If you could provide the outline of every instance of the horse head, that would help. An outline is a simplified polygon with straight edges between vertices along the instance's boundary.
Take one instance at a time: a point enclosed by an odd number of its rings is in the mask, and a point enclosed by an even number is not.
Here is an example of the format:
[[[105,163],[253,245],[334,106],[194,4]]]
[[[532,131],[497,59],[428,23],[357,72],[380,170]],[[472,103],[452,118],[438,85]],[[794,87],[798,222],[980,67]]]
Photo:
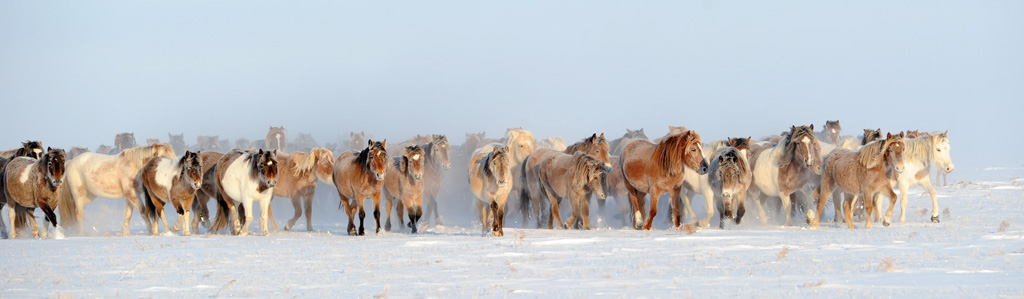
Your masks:
[[[203,175],[202,166],[202,162],[199,156],[199,152],[186,151],[184,155],[179,161],[179,166],[181,170],[179,175],[188,183],[188,187],[194,190],[200,189],[202,185],[202,179]]]
[[[415,182],[417,182],[422,179],[424,160],[425,155],[423,149],[417,145],[405,147],[405,152],[399,164],[399,169],[401,173],[405,174]]]
[[[905,144],[903,131],[899,135],[895,135],[888,133],[883,147],[886,163],[892,167],[896,173],[902,173],[904,169],[904,154]]]
[[[385,149],[386,145],[386,139],[381,142],[375,142],[371,140],[368,140],[368,146],[364,151],[365,154],[364,167],[369,169],[374,174],[374,178],[378,181],[384,181],[389,160],[389,159]]]
[[[447,137],[444,135],[433,135],[433,139],[431,143],[430,149],[431,163],[441,163],[442,168],[446,171],[451,168],[449,147],[450,147]]]
[[[47,153],[43,155],[39,162],[45,161],[46,172],[45,177],[49,188],[51,192],[55,192],[60,186],[64,177],[65,167],[65,151],[62,149],[57,149],[47,148]]]
[[[496,145],[493,149],[487,162],[488,163],[487,168],[493,176],[497,185],[502,188],[511,183],[510,158],[508,153],[509,149],[507,145],[499,149]]]
[[[948,131],[936,134],[924,134],[931,137],[933,145],[932,162],[935,162],[939,166],[940,170],[946,173],[951,173],[954,169],[954,164],[951,159],[950,152],[950,145],[948,135]]]

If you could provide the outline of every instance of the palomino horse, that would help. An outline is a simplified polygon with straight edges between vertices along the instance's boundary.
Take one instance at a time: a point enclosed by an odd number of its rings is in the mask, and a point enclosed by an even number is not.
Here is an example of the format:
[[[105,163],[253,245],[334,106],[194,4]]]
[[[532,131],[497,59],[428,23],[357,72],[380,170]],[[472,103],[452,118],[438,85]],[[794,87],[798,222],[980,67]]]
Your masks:
[[[468,168],[468,172],[470,188],[476,199],[476,205],[479,212],[484,234],[488,231],[488,224],[491,224],[491,230],[494,236],[503,236],[503,222],[507,198],[513,186],[512,182],[511,159],[508,147],[499,148],[495,145],[492,150],[480,152],[471,159]]]
[[[26,141],[22,143],[22,147],[5,151],[0,152],[0,157],[11,159],[15,157],[30,157],[36,159],[40,159],[45,152],[43,145],[41,141]]]
[[[753,183],[750,187],[751,192],[760,192],[760,197],[756,202],[763,223],[767,220],[762,203],[769,197],[778,197],[781,201],[781,212],[785,218],[785,225],[791,225],[791,197],[795,196],[793,192],[804,188],[806,184],[815,184],[816,174],[821,174],[821,147],[813,129],[813,125],[796,127],[792,126],[789,132],[783,135],[778,144],[773,147],[762,147],[751,153],[750,163],[753,167]]]
[[[211,227],[208,203],[210,198],[218,198],[220,193],[216,177],[216,166],[223,154],[206,150],[205,152],[198,152],[202,167],[202,187],[196,192],[192,207],[192,212],[194,216],[191,224],[192,230],[197,232],[200,224],[205,227],[210,231],[218,231],[224,227],[215,228]]]
[[[438,213],[438,206],[437,199],[444,177],[444,172],[451,168],[450,157],[450,148],[448,140],[445,135],[433,135],[431,141],[421,146],[425,152],[424,187],[423,200],[427,218],[433,215],[436,223],[440,223],[440,217]]]
[[[930,169],[934,166],[940,173],[950,173],[955,169],[949,153],[950,149],[948,131],[934,135],[924,133],[919,137],[905,141],[904,158],[904,172],[897,175],[891,183],[893,187],[898,187],[900,191],[901,207],[900,222],[905,222],[908,189],[916,185],[922,186],[930,195],[933,206],[931,222],[939,223],[939,214],[936,192],[930,179]]]
[[[425,153],[421,147],[415,145],[404,148],[404,155],[394,158],[386,175],[383,193],[386,203],[386,218],[385,231],[391,231],[391,216],[392,206],[397,202],[396,210],[400,227],[404,224],[403,215],[403,209],[408,209],[409,225],[413,234],[417,232],[417,223],[422,216],[422,203],[424,187],[423,180]]]
[[[672,135],[664,137],[657,144],[644,140],[635,140],[626,145],[621,158],[621,169],[623,173],[633,209],[634,228],[649,230],[657,213],[657,202],[660,195],[665,192],[670,192],[670,198],[677,198],[681,190],[686,169],[695,170],[699,174],[706,174],[708,165],[703,155],[703,143],[699,134],[692,131],[687,131],[682,134]],[[671,200],[672,205],[674,226],[679,227],[679,207]],[[647,194],[651,195],[651,206],[649,215],[643,215],[644,210],[644,198]]]
[[[139,207],[138,195],[134,186],[134,182],[140,171],[151,158],[158,157],[176,158],[170,145],[166,143],[159,143],[152,145],[143,146],[127,149],[116,155],[108,155],[96,153],[84,153],[72,160],[67,167],[66,186],[61,189],[59,209],[61,216],[61,220],[65,227],[76,228],[79,235],[84,235],[86,226],[82,223],[83,219],[84,206],[98,197],[115,199],[120,198],[126,198],[124,218],[121,234],[125,236],[129,235],[129,224],[134,207]]]
[[[539,148],[529,155],[521,165],[517,177],[520,182],[515,184],[519,188],[521,204],[520,206],[523,218],[523,225],[526,225],[529,212],[529,206],[533,200],[534,205],[533,212],[537,219],[537,227],[541,228],[543,211],[557,209],[557,206],[546,209],[541,208],[546,201],[542,193],[541,164],[547,160],[560,154],[572,155],[577,152],[589,154],[600,160],[609,169],[611,168],[609,154],[609,145],[603,133],[599,136],[595,134],[569,146],[561,152],[548,148]],[[603,197],[599,204],[603,207],[604,202]],[[548,228],[551,228],[551,219],[549,219]]]
[[[611,155],[619,156],[624,148],[626,144],[630,142],[635,139],[641,139],[646,140],[650,139],[645,135],[644,129],[642,128],[638,130],[630,130],[627,128],[627,133],[623,135],[623,137],[613,140],[609,142],[609,149]]]
[[[141,171],[135,183],[139,193],[143,195],[141,213],[152,235],[159,235],[158,219],[163,221],[165,229],[176,231],[184,224],[183,235],[191,236],[190,223],[191,210],[196,192],[202,185],[203,168],[201,160],[197,152],[186,151],[184,155],[175,162],[174,159],[159,157],[151,159]],[[178,214],[178,218],[173,228],[168,225],[163,208],[166,203],[170,203]]]
[[[538,193],[546,196],[549,201],[551,215],[548,219],[548,228],[552,228],[552,222],[556,220],[562,228],[575,227],[590,230],[589,210],[590,194],[594,193],[602,200],[606,198],[602,181],[607,163],[582,151],[575,151],[573,155],[562,153],[554,153],[542,161],[538,168],[539,172]],[[559,204],[563,198],[568,198],[572,209],[572,214],[563,225],[559,212]],[[537,220],[540,222],[540,215]]]
[[[26,220],[30,221],[32,225],[33,236],[39,236],[46,239],[50,224],[54,226],[54,234],[56,238],[63,238],[53,209],[58,205],[58,189],[62,183],[65,167],[64,150],[47,148],[46,153],[39,159],[28,157],[16,157],[7,164],[0,179],[4,184],[3,189],[10,211],[11,224],[10,237],[15,240],[17,232],[26,225]],[[45,215],[45,227],[38,226],[32,214],[37,207],[42,209]]]
[[[372,200],[374,207],[374,216],[376,223],[376,232],[379,233],[381,228],[380,221],[380,205],[382,189],[390,160],[386,151],[386,140],[379,142],[368,141],[368,146],[361,151],[347,151],[341,154],[336,160],[333,174],[334,182],[340,197],[340,203],[344,205],[349,221],[347,230],[350,235],[365,235],[364,226],[365,213],[364,206],[364,201],[368,198]],[[358,211],[360,223],[357,231],[354,221],[357,211]]]
[[[252,212],[253,201],[258,201],[261,210],[260,225],[261,234],[265,236],[269,235],[268,225],[271,220],[269,216],[269,206],[273,196],[273,192],[279,170],[277,161],[273,151],[251,151],[235,150],[221,157],[216,168],[216,181],[220,191],[218,199],[218,214],[213,227],[217,228],[224,227],[229,221],[232,226],[232,232],[241,236],[248,235],[250,225],[253,219]],[[240,211],[235,211],[241,204]]]
[[[267,134],[265,139],[264,148],[269,151],[277,150],[283,152],[287,152],[288,145],[285,128],[283,126],[277,127],[270,126]]]
[[[893,169],[898,175],[904,171],[904,133],[897,135],[888,134],[886,139],[873,142],[866,145],[858,151],[853,151],[842,149],[836,149],[825,158],[825,165],[818,191],[817,215],[821,215],[822,211],[833,188],[837,188],[849,193],[856,193],[859,197],[864,199],[867,214],[865,228],[871,228],[871,217],[875,210],[873,198],[873,194],[880,192],[890,198],[890,203],[886,218],[882,225],[888,226],[897,198],[890,185],[887,168]],[[843,202],[844,217],[850,229],[854,228],[852,217],[852,199],[848,199]],[[816,229],[820,220],[820,216],[814,218],[811,222],[811,227]]]
[[[127,149],[136,147],[137,145],[136,140],[133,133],[129,133],[120,133],[115,136],[114,145],[114,150],[117,152],[112,152],[109,154],[116,154],[121,152]]]
[[[188,148],[184,140],[184,135],[183,133],[175,135],[168,132],[169,142],[167,142],[171,145],[172,149],[176,152],[185,152]]]
[[[834,121],[827,120],[824,127],[822,131],[817,133],[819,141],[835,145],[839,145],[840,139],[841,127],[838,119]]]
[[[283,229],[290,230],[305,211],[307,231],[313,231],[311,222],[312,208],[312,203],[315,193],[317,179],[328,184],[333,184],[334,157],[332,152],[323,148],[314,148],[308,153],[299,152],[288,154],[277,152],[277,160],[280,164],[280,170],[277,177],[277,183],[274,189],[274,196],[290,198],[294,208],[294,216],[287,223]]]
[[[739,148],[728,146],[715,151],[711,156],[708,174],[708,179],[710,187],[714,193],[715,200],[720,218],[720,228],[724,229],[724,224],[727,218],[733,218],[736,224],[740,224],[745,211],[745,201],[748,188],[752,180],[752,174],[747,156]]]

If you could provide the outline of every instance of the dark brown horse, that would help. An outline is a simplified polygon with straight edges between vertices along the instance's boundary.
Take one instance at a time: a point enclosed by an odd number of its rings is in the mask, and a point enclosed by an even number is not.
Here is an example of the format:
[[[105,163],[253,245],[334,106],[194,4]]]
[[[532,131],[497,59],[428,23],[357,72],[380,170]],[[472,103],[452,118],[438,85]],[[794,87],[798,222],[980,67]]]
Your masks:
[[[633,208],[634,228],[649,230],[656,215],[658,198],[663,192],[669,192],[672,198],[677,198],[682,187],[684,170],[695,171],[699,174],[706,174],[708,165],[703,153],[703,143],[700,135],[692,131],[686,131],[685,133],[667,136],[661,139],[657,144],[644,140],[635,140],[626,145],[623,151],[620,163],[627,188],[630,192],[630,200]],[[644,216],[644,197],[650,193],[651,203],[650,213]],[[679,207],[673,203],[673,218],[675,226],[679,226]]]
[[[398,218],[399,227],[404,225],[403,215],[404,210],[408,210],[409,221],[408,225],[414,234],[418,231],[417,223],[422,216],[422,204],[424,187],[423,180],[425,154],[421,147],[415,145],[404,147],[404,155],[394,158],[386,175],[383,193],[386,203],[386,218],[385,231],[391,231],[391,216],[392,206],[398,203],[395,208]]]
[[[871,142],[882,139],[881,138],[881,132],[880,127],[879,129],[873,130],[868,129],[864,129],[864,135],[862,136],[861,145],[865,145]]]
[[[189,237],[192,233],[190,227],[191,208],[197,191],[202,186],[203,169],[202,162],[197,152],[186,151],[184,155],[175,162],[174,159],[162,157],[153,158],[142,169],[135,183],[138,193],[142,195],[140,211],[152,235],[160,235],[157,220],[162,220],[166,229],[176,231],[184,224],[184,235]],[[164,205],[170,203],[179,216],[173,228],[168,225],[164,211]]]
[[[433,135],[431,141],[422,145],[425,154],[424,185],[423,197],[425,214],[427,218],[423,221],[429,222],[431,215],[435,218],[435,223],[440,223],[440,217],[438,211],[438,207],[437,198],[444,179],[445,173],[451,168],[450,157],[450,148],[448,138],[444,135]]]
[[[380,206],[382,189],[390,160],[386,151],[386,140],[377,143],[369,139],[367,148],[361,151],[348,151],[341,154],[336,160],[334,170],[334,182],[340,197],[340,203],[344,205],[346,213],[349,217],[348,231],[349,235],[364,235],[364,221],[365,217],[364,202],[367,197],[373,201],[374,209],[374,216],[376,223],[376,232],[379,233],[381,228],[380,221]],[[354,221],[357,210],[359,215],[359,225],[357,230]]]
[[[282,152],[287,152],[288,146],[286,131],[283,126],[277,127],[270,126],[265,141],[264,145],[264,149],[269,151],[278,150]]]
[[[39,159],[28,157],[17,157],[8,162],[0,178],[3,183],[2,189],[7,200],[7,204],[11,210],[12,225],[10,231],[10,237],[16,240],[18,231],[26,225],[26,220],[32,223],[33,235],[46,239],[49,225],[54,225],[55,238],[63,238],[54,210],[59,202],[58,190],[63,181],[65,166],[65,150],[47,148],[47,152]],[[45,215],[47,227],[38,227],[33,215],[35,208],[41,208]],[[39,230],[43,231],[41,236]]]
[[[15,157],[31,157],[35,159],[39,159],[45,154],[45,150],[41,141],[25,141],[20,148],[13,149],[5,151],[0,151],[0,156],[8,159],[9,160]]]

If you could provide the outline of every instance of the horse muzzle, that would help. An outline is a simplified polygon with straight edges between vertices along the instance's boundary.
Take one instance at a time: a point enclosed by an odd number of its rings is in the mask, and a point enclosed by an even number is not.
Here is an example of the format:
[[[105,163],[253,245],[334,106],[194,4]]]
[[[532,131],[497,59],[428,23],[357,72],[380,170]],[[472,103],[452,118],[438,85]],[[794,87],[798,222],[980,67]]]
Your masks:
[[[443,169],[446,170],[446,171],[451,169],[451,163],[446,163],[443,165]]]
[[[603,172],[606,173],[606,174],[611,172],[612,168],[612,166],[610,164],[606,163],[602,169]]]
[[[193,182],[192,184],[192,188],[197,190],[201,188],[202,184],[202,183],[197,182]]]
[[[418,181],[422,179],[422,174],[417,174],[413,176],[414,180]]]
[[[378,181],[383,181],[385,178],[385,174],[383,173],[375,173],[375,179]]]
[[[507,186],[508,185],[506,180],[499,180],[497,183],[499,188],[503,188]]]
[[[722,193],[722,197],[725,199],[731,199],[733,195],[733,193],[729,191],[723,191]],[[726,203],[727,208],[730,204],[731,203]]]
[[[946,173],[950,173],[954,170],[954,166],[952,165],[950,165],[945,168],[942,170]]]
[[[56,180],[48,179],[49,183],[48,181],[49,188],[51,192],[55,192],[60,186],[62,184],[62,180]]]
[[[703,175],[707,174],[708,170],[708,164],[706,159],[703,159],[701,163],[698,169],[697,168],[697,172],[699,175]]]
[[[269,188],[273,188],[277,186],[276,185],[277,180],[270,180],[267,185],[268,185]]]

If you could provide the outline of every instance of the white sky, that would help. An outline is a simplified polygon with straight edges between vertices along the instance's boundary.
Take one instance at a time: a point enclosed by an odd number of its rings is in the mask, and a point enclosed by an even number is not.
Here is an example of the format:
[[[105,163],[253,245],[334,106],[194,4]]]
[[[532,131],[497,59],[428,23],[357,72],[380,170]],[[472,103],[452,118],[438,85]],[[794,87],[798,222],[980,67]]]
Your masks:
[[[617,138],[628,128],[645,128],[651,138],[665,134],[667,125],[684,125],[701,133],[707,141],[732,136],[765,136],[798,124],[822,125],[826,119],[840,119],[846,134],[855,136],[865,128],[950,130],[957,168],[996,165],[1024,166],[1020,153],[1024,88],[1024,2],[1018,1],[685,1],[518,1],[511,3],[468,1],[304,1],[300,3],[268,1],[77,1],[70,2],[0,1],[0,98],[4,112],[0,148],[12,148],[28,138],[59,147],[110,145],[116,132],[134,132],[139,142],[183,131],[190,145],[198,134],[261,139],[270,125],[284,125],[292,136],[310,131],[321,144],[354,130],[397,141],[419,133],[446,133],[459,145],[466,132],[485,131],[497,137],[508,127],[525,127],[540,137],[559,134],[571,142],[598,131]]]

